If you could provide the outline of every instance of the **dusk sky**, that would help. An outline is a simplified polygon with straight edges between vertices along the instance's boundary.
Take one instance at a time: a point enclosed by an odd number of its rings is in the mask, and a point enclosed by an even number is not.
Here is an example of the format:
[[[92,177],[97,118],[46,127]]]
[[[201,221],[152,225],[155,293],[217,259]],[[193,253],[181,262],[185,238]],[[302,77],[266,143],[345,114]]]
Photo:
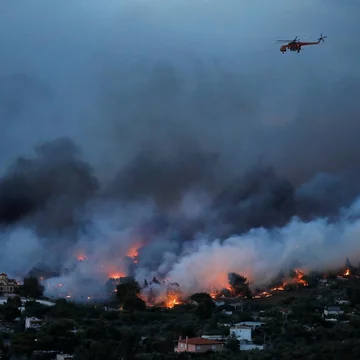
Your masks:
[[[305,143],[309,147],[322,136],[323,151],[330,151],[335,141],[328,130],[327,121],[346,129],[336,130],[338,136],[346,137],[352,119],[346,118],[358,105],[348,98],[353,95],[354,80],[359,72],[357,40],[359,2],[355,1],[263,1],[226,0],[168,1],[114,1],[77,0],[52,2],[39,0],[2,3],[0,17],[0,41],[2,45],[0,93],[4,94],[0,104],[0,117],[3,129],[0,135],[0,156],[2,169],[14,160],[14,156],[27,154],[38,143],[62,136],[69,136],[81,147],[83,154],[93,165],[116,169],[140,150],[144,139],[154,139],[159,146],[174,133],[184,132],[207,150],[223,153],[228,157],[238,151],[237,162],[245,167],[264,157],[270,162],[283,168],[289,166],[285,156],[296,156],[301,163],[305,161],[297,148]],[[151,70],[155,65],[169,67],[175,77],[167,81],[177,81],[177,105],[167,106],[159,92],[159,80]],[[192,109],[194,80],[200,70],[208,82],[219,81],[205,96],[213,96],[200,105],[218,116],[200,116]],[[329,38],[320,46],[306,48],[301,54],[291,53],[281,54],[276,39],[298,37],[308,41],[317,39],[321,32]],[[232,82],[232,101],[223,109],[220,98],[228,86],[228,80]],[[354,152],[350,130],[350,139],[340,141],[344,152]],[[28,83],[25,88],[15,80],[10,77],[17,73],[27,76]],[[143,83],[153,95],[153,100],[140,96]],[[160,118],[151,126],[151,113]],[[126,104],[120,105],[120,98],[126,92]],[[11,104],[16,104],[18,111],[10,112]],[[138,75],[130,74],[129,69],[135,69]],[[320,168],[324,165],[320,162],[314,166]],[[111,98],[112,106],[105,103]],[[340,118],[333,118],[337,111]]]

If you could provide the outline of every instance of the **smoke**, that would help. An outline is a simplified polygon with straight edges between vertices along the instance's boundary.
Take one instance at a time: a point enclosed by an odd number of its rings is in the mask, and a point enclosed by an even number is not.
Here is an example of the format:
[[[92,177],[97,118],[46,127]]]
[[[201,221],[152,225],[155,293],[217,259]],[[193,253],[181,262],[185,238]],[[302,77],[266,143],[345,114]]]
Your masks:
[[[141,283],[154,277],[178,282],[184,292],[205,291],[227,284],[229,271],[243,274],[253,284],[266,282],[297,260],[306,268],[325,268],[337,264],[352,254],[356,262],[357,249],[354,239],[357,227],[359,184],[359,106],[355,95],[359,92],[358,57],[350,35],[358,26],[358,3],[350,2],[344,6],[331,1],[319,16],[319,5],[309,1],[293,4],[277,0],[268,5],[231,1],[220,5],[215,2],[163,2],[148,4],[141,0],[130,2],[75,1],[56,5],[41,0],[34,4],[8,3],[3,10],[6,16],[0,23],[0,39],[4,46],[4,53],[0,61],[0,239],[3,250],[0,259],[1,270],[20,278],[33,269],[46,269],[52,277],[46,280],[48,294],[70,294],[77,298],[104,295],[108,276],[132,275]],[[322,30],[329,37],[324,44],[306,49],[303,53],[281,55],[273,41],[280,37],[302,36],[305,28],[307,37],[316,38]]]

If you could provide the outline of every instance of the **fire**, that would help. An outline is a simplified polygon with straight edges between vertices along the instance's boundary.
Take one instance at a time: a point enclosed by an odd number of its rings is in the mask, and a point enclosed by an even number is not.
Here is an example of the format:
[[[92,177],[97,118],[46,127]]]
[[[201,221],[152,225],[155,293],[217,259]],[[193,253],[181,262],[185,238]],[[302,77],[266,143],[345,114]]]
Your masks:
[[[285,282],[284,284],[278,287],[272,288],[271,291],[284,291],[285,289],[283,288],[287,285],[286,284]]]
[[[221,286],[218,288],[222,289],[221,291],[213,287],[210,293],[210,296],[214,299],[222,298],[226,297],[226,294],[223,293],[227,291],[232,295],[233,294],[233,290],[232,289],[229,285],[224,285],[226,286]]]
[[[176,305],[180,304],[180,303],[177,298],[173,297],[175,298],[171,298],[167,301],[165,306],[168,308],[172,308]]]
[[[345,269],[347,270],[345,271],[344,276],[350,276],[351,274],[349,269]]]
[[[77,255],[77,260],[81,262],[85,261],[87,258],[85,255],[81,254]]]
[[[121,277],[125,277],[126,275],[122,273],[118,272],[120,273],[116,273],[116,272],[114,273],[110,273],[108,277],[109,278],[116,279],[120,279]]]
[[[132,247],[128,250],[127,255],[129,257],[133,260],[134,263],[138,263],[138,252],[141,246],[142,245],[137,245]]]
[[[271,297],[272,295],[272,294],[266,291],[265,291],[261,292],[261,293],[254,296],[255,299]]]
[[[308,283],[303,279],[304,275],[305,275],[303,270],[299,269],[296,269],[294,270],[296,274],[296,281],[298,284],[302,284],[304,286],[308,286]]]

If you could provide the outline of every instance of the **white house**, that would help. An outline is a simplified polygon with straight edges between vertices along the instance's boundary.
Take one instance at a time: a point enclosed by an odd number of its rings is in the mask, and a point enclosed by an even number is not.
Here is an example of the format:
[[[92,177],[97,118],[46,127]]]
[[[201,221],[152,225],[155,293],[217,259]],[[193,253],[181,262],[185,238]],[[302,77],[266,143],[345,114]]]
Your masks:
[[[239,325],[234,325],[230,327],[230,335],[234,335],[238,340],[246,340],[251,342],[252,338],[252,328],[247,326]]]
[[[73,355],[67,354],[57,354],[56,356],[56,360],[72,360],[74,358]]]
[[[40,328],[42,324],[42,320],[39,319],[34,317],[26,317],[25,322],[25,329],[38,329]]]
[[[253,329],[258,328],[265,324],[264,322],[250,321],[246,321],[238,323],[234,324],[236,325],[240,325],[250,327]]]
[[[336,306],[329,306],[324,309],[324,315],[327,316],[331,315],[334,316],[334,315],[337,316],[344,314],[344,312],[340,307]]]
[[[240,344],[240,350],[245,351],[260,350],[264,350],[264,345],[258,345],[251,343],[243,343],[245,344]]]
[[[215,304],[217,307],[225,305],[225,302],[223,301],[215,301]]]
[[[241,301],[237,301],[235,302],[234,302],[227,304],[231,306],[236,309],[237,309],[241,308],[242,310],[243,306],[243,302]]]
[[[337,303],[335,304],[342,305],[349,305],[352,303],[348,300],[344,300],[340,299],[335,301]]]
[[[231,311],[229,311],[223,310],[222,309],[221,314],[228,316],[230,316],[234,313]]]

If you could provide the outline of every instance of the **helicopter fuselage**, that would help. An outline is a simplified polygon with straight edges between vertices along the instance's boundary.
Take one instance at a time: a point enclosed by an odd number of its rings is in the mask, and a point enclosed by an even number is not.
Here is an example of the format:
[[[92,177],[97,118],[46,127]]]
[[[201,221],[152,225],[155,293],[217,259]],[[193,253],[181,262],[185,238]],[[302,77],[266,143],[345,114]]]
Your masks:
[[[281,52],[283,53],[287,51],[287,49],[290,51],[295,51],[299,52],[301,49],[301,45],[298,43],[289,43],[289,44],[281,46],[280,49]]]

